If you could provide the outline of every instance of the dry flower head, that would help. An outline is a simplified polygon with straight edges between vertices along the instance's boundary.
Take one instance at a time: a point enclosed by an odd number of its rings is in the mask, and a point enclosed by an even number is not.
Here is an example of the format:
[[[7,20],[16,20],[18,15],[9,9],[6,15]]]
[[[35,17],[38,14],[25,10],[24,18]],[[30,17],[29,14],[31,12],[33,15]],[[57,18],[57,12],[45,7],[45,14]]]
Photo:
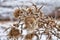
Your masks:
[[[32,3],[32,6],[34,6],[34,9],[29,7],[26,9],[26,12],[25,9],[22,10],[22,9],[16,9],[14,13],[15,18],[19,18],[19,21],[22,19],[23,19],[23,22],[24,22],[25,26],[23,29],[26,29],[30,31],[32,31],[31,33],[33,34],[31,34],[30,33],[25,36],[25,40],[32,40],[32,39],[35,34],[33,33],[37,29],[39,30],[40,28],[45,28],[44,32],[43,33],[40,33],[42,35],[42,34],[48,35],[48,38],[47,38],[49,40],[51,39],[51,37],[53,34],[54,36],[59,37],[60,35],[58,36],[56,35],[56,32],[55,29],[60,29],[60,26],[56,24],[54,18],[48,16],[48,17],[44,15],[44,13],[40,10],[43,6],[40,7],[39,9],[34,3]],[[8,35],[10,38],[17,38],[20,37],[21,33],[19,32],[20,30],[19,29],[16,29],[16,27],[12,28],[11,29]],[[17,26],[17,28],[19,27],[19,24],[14,24],[13,26]],[[52,29],[55,33],[52,32]],[[57,28],[56,26],[58,26]],[[27,14],[29,14],[27,15]],[[21,16],[21,15],[23,15]],[[56,28],[54,29],[54,28]],[[33,10],[32,9],[33,9]],[[23,14],[22,14],[23,13]],[[19,22],[20,23],[20,22]],[[33,30],[33,31],[32,31]],[[49,38],[49,39],[48,38]]]

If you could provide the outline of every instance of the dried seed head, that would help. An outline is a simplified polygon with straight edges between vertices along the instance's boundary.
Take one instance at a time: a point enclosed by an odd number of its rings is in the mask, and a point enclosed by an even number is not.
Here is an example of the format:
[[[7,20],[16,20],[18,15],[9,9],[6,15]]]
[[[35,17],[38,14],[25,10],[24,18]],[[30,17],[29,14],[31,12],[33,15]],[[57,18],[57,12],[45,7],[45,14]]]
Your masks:
[[[33,17],[26,17],[25,20],[25,22],[28,22],[32,24],[35,20]]]
[[[31,26],[35,21],[34,17],[29,17],[31,16],[25,18],[25,22],[26,28],[30,28],[28,27]],[[30,26],[30,24],[31,24],[31,25]]]
[[[9,33],[9,35],[8,33],[9,38],[17,38],[21,36],[21,34],[18,29],[14,28],[12,28]]]
[[[32,39],[34,35],[35,34],[27,34],[25,38],[26,39]]]
[[[19,15],[20,9],[16,9],[14,13],[14,15],[16,18],[20,16]]]
[[[27,39],[32,40],[32,38],[36,36],[37,38],[37,40],[39,40],[39,39],[38,35],[34,32],[30,33],[25,36],[25,40],[29,40]]]
[[[34,33],[30,33],[25,36],[25,40],[32,40],[33,37],[36,36]]]
[[[20,15],[22,15],[23,12],[19,9],[16,9],[14,13],[14,15],[17,19]]]

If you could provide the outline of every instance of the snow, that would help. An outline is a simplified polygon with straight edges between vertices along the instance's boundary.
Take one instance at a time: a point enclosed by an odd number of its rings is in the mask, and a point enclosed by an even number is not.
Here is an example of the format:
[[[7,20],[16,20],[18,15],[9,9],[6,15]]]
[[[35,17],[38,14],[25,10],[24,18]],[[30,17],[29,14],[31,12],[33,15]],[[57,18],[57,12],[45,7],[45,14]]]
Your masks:
[[[3,17],[8,17],[8,16],[11,17],[11,16],[14,10],[18,6],[20,7],[21,5],[29,5],[30,6],[31,4],[29,2],[37,3],[38,4],[39,3],[41,6],[43,2],[43,4],[46,4],[47,3],[47,5],[44,5],[44,7],[42,8],[43,13],[48,14],[51,13],[55,9],[55,7],[60,6],[60,0],[0,0],[0,15],[2,15]],[[7,34],[7,32],[4,32],[4,29],[5,27],[7,28],[14,23],[13,22],[7,22],[7,23],[0,23],[0,40],[7,40],[7,37],[6,36],[4,36],[5,35]],[[43,35],[41,40],[45,40],[46,39],[46,36],[45,35]],[[23,35],[26,35],[27,33],[26,30],[23,30]],[[55,36],[53,36],[54,39],[51,40],[55,40],[58,39]],[[60,22],[58,22],[58,25]],[[34,38],[33,40],[35,40]],[[13,17],[13,16],[12,16]],[[3,35],[3,36],[2,35]],[[60,39],[59,40],[60,40]]]

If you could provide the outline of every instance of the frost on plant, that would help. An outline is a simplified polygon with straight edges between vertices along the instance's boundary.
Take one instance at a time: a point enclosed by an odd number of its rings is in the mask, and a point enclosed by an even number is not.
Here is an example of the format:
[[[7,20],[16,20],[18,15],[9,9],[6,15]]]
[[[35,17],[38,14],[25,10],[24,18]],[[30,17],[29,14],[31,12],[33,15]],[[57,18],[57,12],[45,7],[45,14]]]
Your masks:
[[[31,7],[28,7],[28,8],[19,8],[14,11],[14,17],[18,19],[18,21],[17,24],[13,24],[13,26],[11,27],[11,29],[8,34],[7,34],[10,40],[12,38],[15,40],[17,39],[18,40],[19,37],[22,37],[22,39],[21,40],[23,39],[23,40],[32,40],[32,38],[35,36],[38,38],[36,40],[40,40],[42,38],[42,35],[46,35],[47,37],[46,40],[52,40],[52,35],[56,36],[57,37],[57,40],[60,39],[60,33],[59,32],[60,32],[60,24],[58,24],[55,22],[55,19],[52,17],[51,16],[47,16],[41,10],[45,6],[43,5],[39,8],[33,2]],[[22,35],[23,32],[23,30],[27,30],[27,34],[26,35]],[[23,24],[20,24],[21,22],[23,22]],[[23,25],[26,25],[23,27]],[[32,6],[34,7],[33,9]],[[22,26],[20,27],[20,25]],[[20,27],[20,29],[18,29]],[[42,30],[43,32],[41,32]],[[55,29],[57,29],[55,30]],[[42,28],[42,29],[41,29]],[[41,30],[40,29],[41,29]],[[44,29],[44,30],[43,30]],[[23,38],[24,38],[24,39]]]

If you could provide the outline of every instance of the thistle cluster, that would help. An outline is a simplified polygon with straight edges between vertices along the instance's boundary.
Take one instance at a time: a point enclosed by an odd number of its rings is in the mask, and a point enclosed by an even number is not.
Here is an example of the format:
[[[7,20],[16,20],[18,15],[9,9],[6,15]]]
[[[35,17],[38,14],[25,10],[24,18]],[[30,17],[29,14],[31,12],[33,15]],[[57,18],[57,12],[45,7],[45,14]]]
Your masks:
[[[24,37],[24,40],[32,40],[32,39],[35,35],[37,39],[35,40],[40,40],[42,36],[42,35],[46,35],[49,36],[45,39],[48,40],[52,40],[52,35],[56,36],[59,40],[60,38],[60,32],[59,34],[60,30],[60,25],[59,25],[56,23],[54,18],[50,16],[46,16],[41,10],[43,8],[43,4],[39,9],[33,2],[32,5],[33,6],[26,8],[19,8],[14,11],[14,17],[18,19],[18,21],[15,25],[14,23],[13,26],[12,26],[10,31],[8,35],[10,39],[11,38],[12,38],[16,40],[17,39],[20,37],[22,37],[22,40]],[[27,30],[28,33],[26,35],[22,35],[23,31],[23,30]],[[23,24],[21,24],[19,23],[23,22]],[[41,33],[42,30],[44,32]],[[18,30],[19,27],[21,28],[19,29]],[[24,27],[22,26],[25,25]],[[43,29],[44,29],[45,30],[43,30]],[[55,31],[55,29],[56,29],[56,30]],[[39,38],[39,36],[40,36],[40,37]],[[21,27],[20,26],[21,25]]]

